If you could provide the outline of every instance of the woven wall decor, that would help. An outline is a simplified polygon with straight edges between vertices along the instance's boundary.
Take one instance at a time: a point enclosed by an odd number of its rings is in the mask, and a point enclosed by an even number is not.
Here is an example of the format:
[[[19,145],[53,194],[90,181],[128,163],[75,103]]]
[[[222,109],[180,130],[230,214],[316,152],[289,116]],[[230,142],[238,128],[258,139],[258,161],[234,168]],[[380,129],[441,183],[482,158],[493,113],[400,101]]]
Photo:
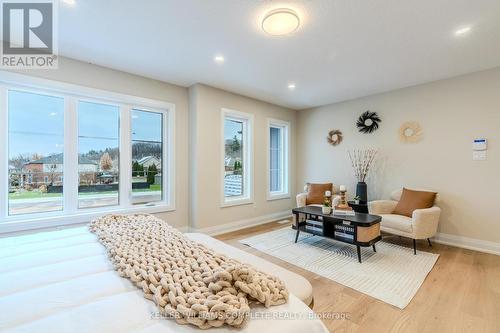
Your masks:
[[[327,137],[327,142],[333,146],[335,146],[341,143],[343,139],[343,135],[341,131],[339,130],[330,130]]]
[[[365,111],[360,117],[359,117],[356,123],[357,128],[358,127],[359,131],[366,134],[371,133],[378,129],[381,119],[376,112]]]
[[[423,131],[419,123],[414,121],[409,121],[402,124],[399,130],[399,135],[400,139],[402,142],[411,143],[415,143],[421,140],[423,136]]]

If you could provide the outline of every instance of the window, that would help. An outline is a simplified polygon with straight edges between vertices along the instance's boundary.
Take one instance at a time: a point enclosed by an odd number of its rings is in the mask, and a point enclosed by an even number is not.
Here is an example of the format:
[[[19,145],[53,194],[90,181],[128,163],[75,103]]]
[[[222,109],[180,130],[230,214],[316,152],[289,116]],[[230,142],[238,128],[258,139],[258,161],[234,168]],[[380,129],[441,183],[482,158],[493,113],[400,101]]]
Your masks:
[[[162,200],[163,174],[163,114],[156,112],[152,112],[134,109],[132,112],[132,131],[131,135],[132,139],[132,200],[134,204],[145,203],[149,203]]]
[[[289,197],[289,162],[288,158],[289,152],[289,123],[282,121],[270,119],[268,129],[268,181],[268,200],[287,198]]]
[[[0,141],[8,144],[0,146],[0,232],[14,231],[37,227],[86,222],[95,217],[107,212],[125,213],[140,212],[164,212],[174,209],[174,188],[173,147],[175,108],[173,104],[93,89],[5,72],[0,74]]]
[[[64,137],[64,99],[59,97],[17,90],[9,90],[7,95],[8,129],[8,215],[28,214],[55,211],[63,210],[63,183],[54,184],[55,180],[62,175],[64,159],[63,155]]]
[[[252,201],[252,185],[251,187],[252,171],[251,167],[252,161],[251,132],[252,120],[252,116],[248,114],[224,109],[222,110],[223,120],[222,124],[223,132],[222,138],[224,155],[222,168],[223,172],[223,196],[222,205],[226,206],[249,203]]]
[[[83,101],[79,101],[78,106],[78,145],[79,149],[78,162],[79,183],[78,190],[78,208],[91,208],[103,206],[111,206],[119,204],[119,116],[119,106]]]

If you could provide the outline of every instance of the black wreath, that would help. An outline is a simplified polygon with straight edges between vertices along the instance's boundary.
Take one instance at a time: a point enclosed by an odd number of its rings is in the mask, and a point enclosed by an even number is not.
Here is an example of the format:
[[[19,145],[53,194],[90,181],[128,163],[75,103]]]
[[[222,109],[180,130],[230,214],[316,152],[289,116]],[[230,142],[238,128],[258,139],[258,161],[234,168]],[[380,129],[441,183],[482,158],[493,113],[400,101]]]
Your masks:
[[[356,123],[357,128],[358,126],[359,132],[365,133],[371,133],[378,129],[381,120],[377,113],[375,112],[366,111],[359,117]],[[371,124],[367,124],[367,120],[371,120]]]

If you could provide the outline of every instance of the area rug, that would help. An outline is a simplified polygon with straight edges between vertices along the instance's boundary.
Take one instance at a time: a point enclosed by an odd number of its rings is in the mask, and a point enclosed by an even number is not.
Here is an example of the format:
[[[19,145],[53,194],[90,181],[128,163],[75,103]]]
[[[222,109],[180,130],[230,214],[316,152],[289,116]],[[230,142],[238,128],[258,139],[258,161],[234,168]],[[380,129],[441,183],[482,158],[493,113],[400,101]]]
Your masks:
[[[418,251],[415,256],[412,249],[381,241],[376,244],[377,252],[373,252],[371,247],[362,248],[362,264],[358,263],[356,250],[355,246],[329,239],[304,233],[300,234],[298,242],[294,243],[295,231],[288,227],[240,240],[240,242],[256,249],[351,288],[404,310],[413,298],[438,259],[439,255],[422,251]]]

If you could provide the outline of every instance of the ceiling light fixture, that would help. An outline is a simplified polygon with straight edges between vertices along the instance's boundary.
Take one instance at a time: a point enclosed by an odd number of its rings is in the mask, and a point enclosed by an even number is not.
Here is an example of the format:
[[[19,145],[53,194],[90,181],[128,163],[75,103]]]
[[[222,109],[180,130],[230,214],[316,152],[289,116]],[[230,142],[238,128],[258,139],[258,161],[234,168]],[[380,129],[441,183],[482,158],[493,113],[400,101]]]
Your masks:
[[[289,83],[288,86],[289,91],[290,90],[294,90],[296,87],[295,83]]]
[[[298,29],[300,25],[300,21],[299,17],[296,12],[290,9],[283,8],[279,8],[271,11],[266,14],[262,21],[262,29],[267,33],[274,36],[278,36],[290,34]]]
[[[470,32],[471,31],[471,27],[469,26],[465,27],[463,27],[455,31],[455,35],[458,36],[462,36]]]
[[[214,61],[218,64],[223,64],[225,60],[224,56],[220,55],[217,55],[214,57]]]
[[[63,2],[69,5],[74,5],[75,4],[75,0],[63,0]]]

